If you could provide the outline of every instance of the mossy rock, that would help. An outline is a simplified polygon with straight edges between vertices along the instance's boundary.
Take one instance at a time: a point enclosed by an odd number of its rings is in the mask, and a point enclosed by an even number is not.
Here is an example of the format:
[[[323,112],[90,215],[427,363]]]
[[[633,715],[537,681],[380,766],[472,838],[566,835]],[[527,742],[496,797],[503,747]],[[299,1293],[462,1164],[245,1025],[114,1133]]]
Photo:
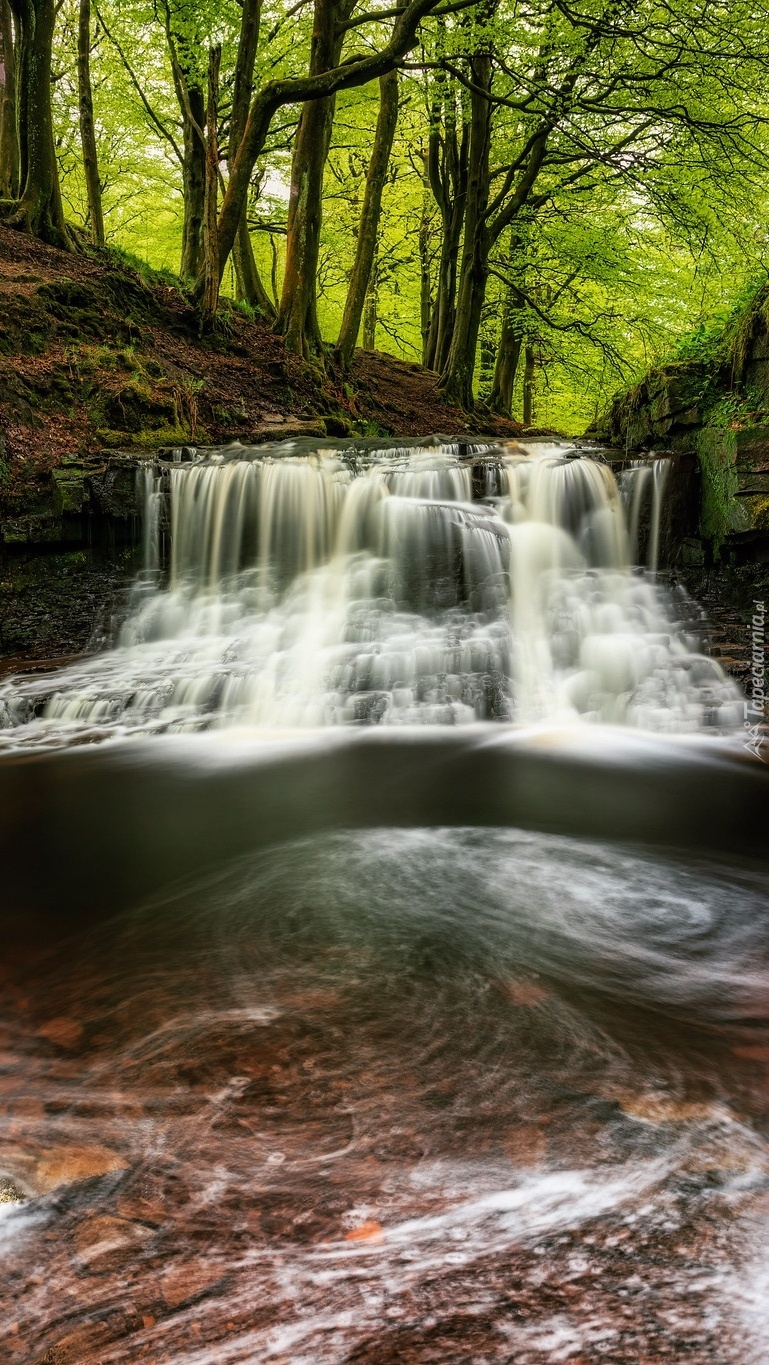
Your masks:
[[[93,310],[101,306],[100,297],[96,289],[87,284],[64,277],[58,280],[40,285],[37,291],[38,298],[42,300],[50,313],[57,317],[66,317],[74,311]]]
[[[145,320],[157,311],[157,302],[151,287],[138,276],[128,271],[116,271],[111,273],[104,279],[104,287],[111,307],[115,309],[119,315],[130,321]]]
[[[132,381],[107,395],[102,402],[102,413],[109,429],[135,434],[148,430],[179,426],[175,395],[161,389],[153,389]]]
[[[117,517],[123,519],[135,516],[141,510],[138,503],[136,465],[132,462],[126,462],[121,464],[111,463],[104,468],[91,473],[88,480],[91,503],[95,511],[110,517]]]
[[[28,354],[38,355],[44,352],[48,344],[52,330],[51,320],[36,298],[21,291],[7,291],[3,292],[3,306],[0,315],[0,355]]]
[[[60,467],[52,470],[51,477],[55,490],[57,509],[61,514],[73,514],[82,513],[90,499],[90,491],[86,485],[86,479],[89,471],[82,467]]]
[[[113,309],[110,299],[100,290],[85,282],[65,278],[40,285],[37,291],[37,299],[43,306],[48,317],[54,321],[56,334],[62,336],[96,338],[109,337],[110,343],[121,345],[132,341],[136,336],[136,330],[124,308]]]
[[[735,462],[736,446],[735,432],[730,429],[707,427],[700,431],[697,440],[697,452],[702,475],[702,501],[701,524],[702,534],[718,546],[729,534],[742,532],[748,529],[746,513],[737,496],[738,484]]]
[[[761,495],[744,497],[740,499],[744,517],[747,524],[747,529],[754,532],[769,532],[769,496],[763,494]]]

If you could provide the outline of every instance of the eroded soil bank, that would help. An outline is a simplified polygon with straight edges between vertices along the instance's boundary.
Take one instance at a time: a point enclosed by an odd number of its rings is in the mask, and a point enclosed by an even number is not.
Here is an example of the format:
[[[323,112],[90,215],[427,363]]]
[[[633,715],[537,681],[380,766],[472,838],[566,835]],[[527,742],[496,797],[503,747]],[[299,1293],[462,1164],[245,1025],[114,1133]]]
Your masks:
[[[281,340],[253,314],[224,301],[218,333],[201,339],[194,309],[167,277],[137,271],[114,254],[72,256],[0,227],[0,654],[6,670],[16,661],[49,659],[93,648],[108,634],[136,565],[134,552],[140,533],[135,495],[136,460],[161,447],[240,440],[246,443],[304,437],[413,436],[432,431],[512,436],[520,426],[480,412],[473,417],[438,401],[435,374],[385,354],[357,351],[349,377],[322,373],[285,352]]]

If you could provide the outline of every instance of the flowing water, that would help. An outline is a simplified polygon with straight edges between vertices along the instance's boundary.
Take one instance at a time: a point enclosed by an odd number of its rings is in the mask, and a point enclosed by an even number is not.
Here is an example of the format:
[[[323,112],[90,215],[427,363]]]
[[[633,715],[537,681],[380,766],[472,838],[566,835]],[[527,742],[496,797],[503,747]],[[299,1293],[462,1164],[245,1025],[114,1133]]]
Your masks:
[[[743,697],[702,648],[702,614],[659,567],[668,462],[613,469],[568,447],[427,446],[221,451],[145,468],[144,566],[112,648],[49,676],[8,678],[1,686],[0,840],[4,883],[0,1076],[0,1246],[4,1258],[0,1341],[9,1362],[445,1362],[763,1362],[769,1355],[765,1315],[769,1197],[769,902],[764,845],[769,799],[765,768],[742,749]]]
[[[603,721],[678,732],[733,728],[742,722],[742,701],[736,688],[701,651],[695,605],[655,574],[666,460],[626,471],[620,489],[608,464],[564,448],[545,446],[504,454],[476,447],[460,453],[446,446],[375,454],[350,451],[271,456],[232,447],[192,463],[145,470],[145,569],[114,648],[52,677],[11,679],[0,686],[0,742],[7,746],[67,743],[115,734],[256,726],[266,729],[339,724],[468,724],[485,719],[517,721]],[[650,506],[649,573],[633,567],[642,512]]]

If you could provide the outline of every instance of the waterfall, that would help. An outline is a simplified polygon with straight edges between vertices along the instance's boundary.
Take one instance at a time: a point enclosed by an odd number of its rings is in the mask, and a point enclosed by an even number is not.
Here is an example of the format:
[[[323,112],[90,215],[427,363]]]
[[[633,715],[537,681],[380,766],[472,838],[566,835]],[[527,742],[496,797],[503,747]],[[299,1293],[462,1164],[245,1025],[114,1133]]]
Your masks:
[[[632,465],[617,482],[609,464],[564,445],[497,446],[444,442],[419,446],[257,447],[198,452],[191,461],[150,465],[141,475],[144,500],[144,580],[113,649],[49,676],[10,678],[0,688],[4,746],[69,742],[125,733],[247,726],[265,729],[334,724],[469,724],[479,720],[612,722],[674,732],[733,728],[743,718],[739,690],[688,634],[686,602],[656,574],[667,461]],[[635,567],[644,508],[649,519],[647,572]],[[170,527],[169,563],[162,565],[161,525]]]
[[[633,564],[638,562],[641,548],[641,527],[644,511],[648,516],[648,527],[646,565],[651,573],[656,573],[658,568],[661,521],[664,498],[670,471],[670,459],[663,457],[648,461],[633,461],[620,477],[620,494],[623,498],[626,511],[630,553]]]
[[[159,572],[161,561],[160,522],[163,499],[162,486],[162,479],[157,469],[151,465],[146,465],[140,469],[138,476],[139,489],[144,510],[143,520],[142,553],[142,565],[146,574],[151,575]]]

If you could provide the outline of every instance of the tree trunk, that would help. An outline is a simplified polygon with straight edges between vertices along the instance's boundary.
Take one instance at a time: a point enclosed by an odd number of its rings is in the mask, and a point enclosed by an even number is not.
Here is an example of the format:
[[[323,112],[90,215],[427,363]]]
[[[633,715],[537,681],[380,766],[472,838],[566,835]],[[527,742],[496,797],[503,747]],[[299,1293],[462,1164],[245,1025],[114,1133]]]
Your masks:
[[[254,71],[261,19],[261,0],[244,0],[234,76],[228,157],[228,165],[232,166],[245,129],[252,92]],[[275,318],[275,308],[261,279],[255,259],[247,220],[248,202],[246,197],[238,225],[233,251],[233,259],[239,296],[253,307],[258,308],[269,317]]]
[[[233,260],[240,297],[253,307],[258,309],[271,319],[276,318],[276,309],[263,283],[255,258],[245,209],[240,221],[233,250]]]
[[[458,138],[454,96],[444,77],[439,77],[440,98],[433,105],[427,162],[428,180],[440,211],[442,232],[436,296],[426,351],[428,366],[442,372],[447,363],[455,316],[458,262],[468,183],[468,125],[463,121],[461,134]]]
[[[287,228],[287,241],[283,285],[277,327],[284,337],[287,349],[307,359],[322,355],[322,342],[317,317],[316,281],[322,219],[323,178],[333,127],[335,99],[334,95],[306,102],[303,106],[294,147]],[[354,0],[315,0],[314,21],[309,68],[312,77],[338,65],[343,39],[342,25],[351,11]]]
[[[381,209],[381,201],[398,117],[398,76],[396,69],[379,79],[380,103],[372,153],[368,169],[359,225],[356,252],[348,289],[339,336],[334,355],[345,370],[349,367],[357,340],[376,251]]]
[[[16,50],[12,13],[8,0],[0,0],[0,198],[18,199],[20,162],[17,107]]]
[[[21,140],[21,196],[6,225],[27,232],[63,249],[72,249],[73,244],[64,219],[54,142],[51,98],[52,76],[52,49],[57,10],[54,0],[14,0],[11,6],[20,43],[18,47],[19,125],[23,132]]]
[[[442,235],[436,302],[434,353],[432,368],[442,371],[447,364],[453,330],[456,308],[457,272],[463,213],[463,198],[458,197],[454,204]]]
[[[79,10],[77,63],[80,131],[90,224],[93,241],[99,247],[104,246],[105,238],[101,188],[99,174],[90,67],[91,27],[91,0],[80,0]]]
[[[434,314],[429,248],[430,220],[425,193],[419,233],[420,285],[420,325],[422,345],[422,364],[427,368],[433,368],[434,350],[431,350],[432,321]]]
[[[511,291],[504,313],[492,384],[488,401],[489,408],[494,412],[505,417],[511,417],[514,387],[522,346],[522,336],[519,319],[515,316],[524,308],[523,299],[515,291]]]
[[[217,221],[219,169],[218,132],[218,92],[221,46],[216,46],[209,50],[208,83],[206,113],[204,218],[203,225],[203,255],[204,289],[201,311],[201,330],[211,330],[215,325],[220,286]]]
[[[205,146],[195,125],[202,129],[205,121],[205,101],[202,89],[196,85],[187,85],[187,96],[192,119],[183,111],[183,203],[184,207],[180,274],[187,279],[196,279],[202,265],[206,170]]]
[[[363,315],[363,350],[374,351],[376,347],[376,333],[378,317],[378,275],[377,262],[375,257],[370,275]]]
[[[464,231],[457,303],[448,356],[438,386],[444,400],[470,410],[473,405],[473,378],[481,318],[488,276],[489,239],[486,224],[489,190],[490,101],[481,93],[472,92],[471,97],[467,193],[464,220]],[[482,53],[471,60],[471,79],[480,92],[490,91],[492,71],[491,57]]]
[[[533,402],[535,383],[535,368],[536,362],[535,351],[533,345],[527,345],[525,349],[525,357],[523,387],[523,425],[528,428],[532,423]]]
[[[333,98],[338,91],[358,88],[387,73],[415,46],[421,21],[435,6],[438,0],[407,0],[393,15],[395,21],[389,41],[380,49],[350,58],[341,65],[299,78],[269,81],[254,95],[241,142],[232,165],[219,219],[220,273],[222,273],[234,244],[240,217],[246,203],[253,168],[264,147],[272,119],[278,109],[290,104]],[[352,0],[341,0],[337,10],[338,27],[335,34],[340,54],[345,28],[344,13],[350,14]],[[293,200],[299,199],[298,188]]]
[[[183,219],[180,273],[184,278],[195,279],[204,274],[203,241],[206,194],[206,106],[202,75],[193,36],[186,32],[181,36],[175,33],[170,3],[164,3],[164,19],[174,88],[181,115],[183,134]]]

